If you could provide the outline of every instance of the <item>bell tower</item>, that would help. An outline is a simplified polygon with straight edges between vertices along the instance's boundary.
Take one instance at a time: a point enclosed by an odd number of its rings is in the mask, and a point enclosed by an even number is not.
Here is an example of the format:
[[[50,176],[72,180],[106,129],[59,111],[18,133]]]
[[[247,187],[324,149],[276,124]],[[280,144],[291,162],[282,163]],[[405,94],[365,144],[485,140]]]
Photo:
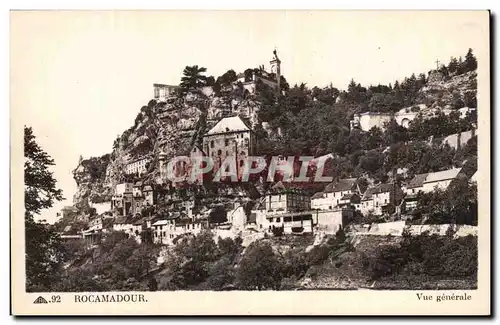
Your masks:
[[[279,94],[280,93],[281,93],[280,83],[281,81],[281,70],[280,72],[281,63],[280,59],[278,57],[276,49],[273,52],[274,57],[273,60],[270,61],[271,67],[271,71],[276,73],[277,89]]]

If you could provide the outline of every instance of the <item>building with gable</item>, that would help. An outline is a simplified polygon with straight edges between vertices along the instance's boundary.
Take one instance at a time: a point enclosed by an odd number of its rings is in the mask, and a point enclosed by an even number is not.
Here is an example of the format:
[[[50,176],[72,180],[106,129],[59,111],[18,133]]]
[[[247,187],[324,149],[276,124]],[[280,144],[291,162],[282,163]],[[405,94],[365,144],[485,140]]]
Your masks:
[[[375,186],[369,187],[365,192],[361,200],[360,211],[365,215],[372,213],[373,215],[377,215],[390,214],[394,212],[396,207],[400,202],[404,195],[404,194],[400,187],[395,184],[388,183],[383,185],[382,183]]]
[[[359,204],[355,196],[351,196],[354,194],[359,194],[359,189],[357,183],[357,178],[350,178],[346,179],[340,179],[327,185],[323,191],[314,194],[311,199],[311,208],[321,210],[332,210],[337,208],[341,203],[345,204],[347,199],[350,202],[352,198],[353,200],[352,204]]]
[[[237,116],[222,118],[212,129],[207,132],[203,138],[203,151],[207,156],[212,158],[214,164],[213,173],[217,172],[226,157],[234,157],[237,169],[238,176],[241,176],[243,171],[245,162],[247,157],[254,155],[256,148],[256,138],[251,129],[241,118]]]
[[[407,210],[411,210],[417,207],[417,196],[419,192],[424,193],[430,193],[437,189],[446,190],[456,179],[466,178],[466,175],[461,170],[461,168],[452,168],[452,169],[436,172],[415,175],[406,188],[405,206]]]

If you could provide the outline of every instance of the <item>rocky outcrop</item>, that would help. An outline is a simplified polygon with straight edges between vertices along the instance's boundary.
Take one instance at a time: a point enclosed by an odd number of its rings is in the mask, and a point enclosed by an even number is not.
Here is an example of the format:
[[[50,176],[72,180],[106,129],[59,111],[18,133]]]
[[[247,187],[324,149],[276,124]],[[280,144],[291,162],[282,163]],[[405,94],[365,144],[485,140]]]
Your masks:
[[[472,107],[476,108],[475,99],[477,95],[477,75],[476,71],[472,71],[463,74],[450,77],[446,79],[442,77],[434,76],[429,77],[427,84],[421,89],[417,97],[419,102],[424,103],[429,107],[449,108]]]
[[[168,159],[178,155],[185,155],[189,153],[194,145],[201,145],[203,136],[215,123],[223,117],[232,114],[238,115],[252,120],[256,124],[259,104],[247,99],[224,96],[216,97],[213,92],[190,92],[184,96],[170,99],[167,103],[163,102],[158,103],[153,100],[146,106],[142,107],[133,126],[125,131],[115,141],[111,153],[98,158],[82,159],[73,172],[78,188],[73,200],[76,206],[86,207],[90,204],[110,200],[116,184],[130,178],[125,175],[125,168],[132,160],[146,155],[152,158],[146,173],[140,179],[154,182],[159,180],[158,160],[160,152],[166,153]]]

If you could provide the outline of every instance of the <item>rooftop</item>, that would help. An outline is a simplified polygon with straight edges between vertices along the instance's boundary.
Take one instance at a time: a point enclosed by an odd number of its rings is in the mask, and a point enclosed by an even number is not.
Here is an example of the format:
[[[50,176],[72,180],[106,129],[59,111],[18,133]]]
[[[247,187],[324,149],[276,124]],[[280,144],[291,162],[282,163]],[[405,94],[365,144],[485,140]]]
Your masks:
[[[387,183],[382,183],[372,187],[368,188],[365,192],[363,196],[363,200],[367,200],[371,199],[374,194],[382,193],[391,192],[393,188],[393,184]]]
[[[233,132],[246,131],[250,131],[250,129],[240,117],[236,116],[232,117],[227,117],[220,120],[207,134],[208,135],[224,133]]]
[[[454,168],[448,170],[431,173],[428,174],[426,178],[424,183],[429,183],[442,181],[454,179],[457,177],[461,170],[461,168]]]
[[[413,188],[422,187],[428,174],[429,173],[424,173],[426,174],[421,174],[415,175],[413,179],[410,182],[407,187],[409,189]]]
[[[324,192],[332,192],[347,191],[352,190],[356,183],[357,178],[349,178],[347,179],[341,179],[336,182],[333,182],[327,185]]]

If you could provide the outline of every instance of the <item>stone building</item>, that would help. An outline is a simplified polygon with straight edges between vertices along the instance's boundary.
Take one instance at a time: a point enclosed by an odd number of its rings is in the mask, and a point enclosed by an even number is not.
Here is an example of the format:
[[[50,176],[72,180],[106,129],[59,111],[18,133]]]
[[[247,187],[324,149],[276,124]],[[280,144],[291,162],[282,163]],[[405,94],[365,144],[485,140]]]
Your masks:
[[[400,202],[404,194],[400,187],[396,185],[391,183],[385,184],[379,184],[368,188],[365,192],[361,200],[361,204],[360,208],[361,212],[365,215],[371,213],[375,215],[391,214],[395,211],[396,207]]]
[[[357,128],[363,131],[368,131],[374,127],[377,127],[384,131],[385,125],[391,121],[394,117],[392,113],[367,112],[359,114],[354,114],[353,120],[350,121],[350,126],[351,130]]]
[[[254,155],[256,148],[256,138],[251,129],[239,116],[222,118],[211,130],[207,132],[203,138],[203,151],[207,156],[212,158],[214,164],[213,173],[216,173],[226,158],[231,157],[236,164],[238,176],[241,177],[247,157]]]
[[[128,163],[125,167],[125,173],[128,174],[137,174],[140,176],[146,172],[148,164],[151,160],[151,158],[149,157],[141,157],[136,159],[135,159]]]
[[[357,178],[350,178],[348,179],[341,179],[337,181],[331,183],[327,185],[323,191],[314,194],[311,199],[311,208],[321,210],[332,210],[337,208],[341,202],[343,205],[348,197],[350,203],[352,198],[355,205],[355,198],[351,195],[360,193],[357,183]]]
[[[175,85],[157,84],[153,84],[153,98],[158,102],[163,102],[167,100],[168,98],[173,97],[177,95],[180,89],[180,87]]]

